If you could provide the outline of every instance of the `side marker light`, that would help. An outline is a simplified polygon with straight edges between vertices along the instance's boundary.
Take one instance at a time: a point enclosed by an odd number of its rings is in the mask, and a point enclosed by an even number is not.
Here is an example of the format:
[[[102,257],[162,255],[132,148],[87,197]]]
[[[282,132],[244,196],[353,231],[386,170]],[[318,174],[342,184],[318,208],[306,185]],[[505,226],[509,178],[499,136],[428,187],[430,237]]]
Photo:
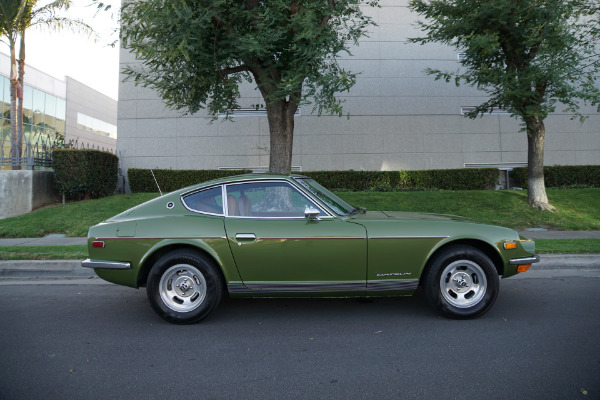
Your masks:
[[[524,265],[519,265],[517,268],[517,273],[520,273],[525,272],[530,268],[532,264],[528,264]]]
[[[105,242],[103,241],[93,241],[92,243],[92,247],[97,248],[104,248],[105,246]]]
[[[517,246],[515,242],[507,242],[503,244],[504,248],[504,249],[508,250],[512,249],[516,249]]]

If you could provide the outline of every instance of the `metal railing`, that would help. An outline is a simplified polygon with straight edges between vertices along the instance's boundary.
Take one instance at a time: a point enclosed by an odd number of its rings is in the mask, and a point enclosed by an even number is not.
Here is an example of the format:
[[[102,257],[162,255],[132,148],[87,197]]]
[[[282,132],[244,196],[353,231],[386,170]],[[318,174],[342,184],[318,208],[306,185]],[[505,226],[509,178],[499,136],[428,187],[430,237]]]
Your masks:
[[[66,143],[61,134],[54,138],[40,135],[36,137],[34,142],[23,136],[27,140],[22,140],[22,154],[19,156],[14,156],[11,150],[17,147],[17,143],[8,135],[3,135],[0,139],[0,169],[24,169],[28,170],[41,169],[52,169],[52,153],[54,149],[62,149],[66,148],[77,149],[88,149],[104,151],[115,153],[112,149],[102,147],[87,143],[79,143],[79,139],[71,140]]]

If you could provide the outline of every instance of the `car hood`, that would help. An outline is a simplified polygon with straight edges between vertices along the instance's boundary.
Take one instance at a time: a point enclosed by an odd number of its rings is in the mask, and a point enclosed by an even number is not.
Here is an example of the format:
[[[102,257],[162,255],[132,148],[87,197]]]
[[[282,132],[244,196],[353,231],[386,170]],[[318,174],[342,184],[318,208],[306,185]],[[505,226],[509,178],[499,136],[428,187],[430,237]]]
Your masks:
[[[419,220],[424,221],[437,221],[478,223],[478,222],[469,218],[459,216],[442,214],[409,212],[391,211],[367,211],[367,212],[353,216],[356,221],[381,220],[394,220],[415,221]]]

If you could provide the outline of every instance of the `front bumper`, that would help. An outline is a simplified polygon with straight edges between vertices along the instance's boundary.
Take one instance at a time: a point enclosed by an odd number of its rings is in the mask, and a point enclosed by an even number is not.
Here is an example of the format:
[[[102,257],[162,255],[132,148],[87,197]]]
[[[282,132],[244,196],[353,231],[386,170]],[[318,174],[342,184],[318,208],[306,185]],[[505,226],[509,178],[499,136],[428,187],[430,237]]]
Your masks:
[[[530,264],[537,263],[541,260],[539,255],[534,255],[536,256],[527,257],[523,258],[511,259],[510,262],[511,265],[525,265]]]

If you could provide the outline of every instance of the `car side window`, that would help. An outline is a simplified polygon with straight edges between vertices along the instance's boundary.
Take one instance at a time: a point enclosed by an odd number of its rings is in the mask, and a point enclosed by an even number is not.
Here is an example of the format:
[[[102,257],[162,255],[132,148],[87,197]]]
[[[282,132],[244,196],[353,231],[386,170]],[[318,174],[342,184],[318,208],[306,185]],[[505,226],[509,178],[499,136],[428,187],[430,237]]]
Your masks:
[[[323,216],[324,213],[322,209],[295,188],[286,182],[276,182],[268,181],[263,182],[232,184],[226,186],[227,192],[227,215],[230,216],[263,218],[304,218],[306,206],[318,209]]]
[[[190,210],[200,212],[220,215],[224,215],[223,209],[222,190],[220,186],[185,195],[182,199],[186,207]]]

